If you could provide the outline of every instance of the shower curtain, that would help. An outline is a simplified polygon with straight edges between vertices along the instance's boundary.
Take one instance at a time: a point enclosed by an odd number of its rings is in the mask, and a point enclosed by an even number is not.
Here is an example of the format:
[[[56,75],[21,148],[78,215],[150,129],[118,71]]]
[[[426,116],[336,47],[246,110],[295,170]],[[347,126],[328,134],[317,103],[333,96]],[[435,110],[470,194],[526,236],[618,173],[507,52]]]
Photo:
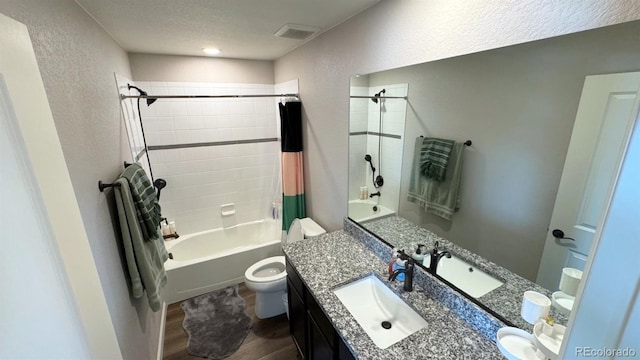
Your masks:
[[[304,192],[302,130],[301,105],[300,101],[289,101],[284,103],[279,103],[280,116],[281,120],[281,142],[282,182],[283,195],[282,202],[282,229],[287,232],[292,222],[295,218],[305,218],[305,197]]]

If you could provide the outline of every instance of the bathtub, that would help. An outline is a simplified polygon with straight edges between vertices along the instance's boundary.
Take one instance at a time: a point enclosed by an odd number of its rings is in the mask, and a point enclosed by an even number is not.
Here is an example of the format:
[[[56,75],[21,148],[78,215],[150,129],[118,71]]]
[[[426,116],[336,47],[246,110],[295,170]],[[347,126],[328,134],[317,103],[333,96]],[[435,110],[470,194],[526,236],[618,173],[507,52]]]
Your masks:
[[[394,211],[388,208],[378,204],[374,201],[370,200],[350,200],[348,204],[348,217],[357,222],[364,222],[389,216],[396,214]],[[375,212],[372,208],[377,205],[377,209]]]
[[[216,229],[182,236],[178,239],[164,242],[167,250],[172,256],[165,264],[168,280],[167,284],[164,289],[164,296],[168,304],[180,301],[218,289],[244,281],[244,273],[247,268],[256,262],[271,256],[282,255],[280,238],[281,234],[281,225],[279,221],[269,220],[262,220],[224,228]]]

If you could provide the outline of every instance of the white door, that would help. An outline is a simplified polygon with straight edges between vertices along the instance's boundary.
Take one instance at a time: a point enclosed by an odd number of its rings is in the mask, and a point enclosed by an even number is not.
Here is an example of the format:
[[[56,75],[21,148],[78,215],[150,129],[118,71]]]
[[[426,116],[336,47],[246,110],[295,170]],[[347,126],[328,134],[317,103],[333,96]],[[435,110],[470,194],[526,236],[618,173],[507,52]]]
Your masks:
[[[537,283],[552,291],[558,289],[562,267],[571,267],[583,270],[599,222],[608,199],[613,189],[632,122],[638,110],[636,100],[640,86],[640,72],[629,73],[587,76],[584,85],[560,184],[537,277]],[[564,239],[560,236],[552,234],[555,229],[564,232]]]

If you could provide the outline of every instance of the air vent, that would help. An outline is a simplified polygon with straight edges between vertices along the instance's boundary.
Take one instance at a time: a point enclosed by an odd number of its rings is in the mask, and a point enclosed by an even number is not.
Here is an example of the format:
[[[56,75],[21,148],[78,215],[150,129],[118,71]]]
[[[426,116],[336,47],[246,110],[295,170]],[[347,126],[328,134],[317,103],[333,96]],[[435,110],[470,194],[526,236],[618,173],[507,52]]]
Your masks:
[[[286,24],[280,28],[274,35],[277,37],[289,38],[291,39],[302,40],[307,38],[321,29],[315,27],[293,24]]]

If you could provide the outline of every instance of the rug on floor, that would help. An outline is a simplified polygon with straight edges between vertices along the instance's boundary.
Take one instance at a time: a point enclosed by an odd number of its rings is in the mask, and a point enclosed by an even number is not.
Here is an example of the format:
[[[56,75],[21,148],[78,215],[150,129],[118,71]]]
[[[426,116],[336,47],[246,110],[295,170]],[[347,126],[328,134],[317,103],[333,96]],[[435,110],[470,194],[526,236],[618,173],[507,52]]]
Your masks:
[[[184,301],[180,305],[185,314],[183,326],[189,337],[186,351],[191,355],[211,359],[223,359],[233,354],[240,346],[248,334],[252,324],[251,318],[245,312],[245,300],[238,295],[238,286],[232,286],[195,297]]]

